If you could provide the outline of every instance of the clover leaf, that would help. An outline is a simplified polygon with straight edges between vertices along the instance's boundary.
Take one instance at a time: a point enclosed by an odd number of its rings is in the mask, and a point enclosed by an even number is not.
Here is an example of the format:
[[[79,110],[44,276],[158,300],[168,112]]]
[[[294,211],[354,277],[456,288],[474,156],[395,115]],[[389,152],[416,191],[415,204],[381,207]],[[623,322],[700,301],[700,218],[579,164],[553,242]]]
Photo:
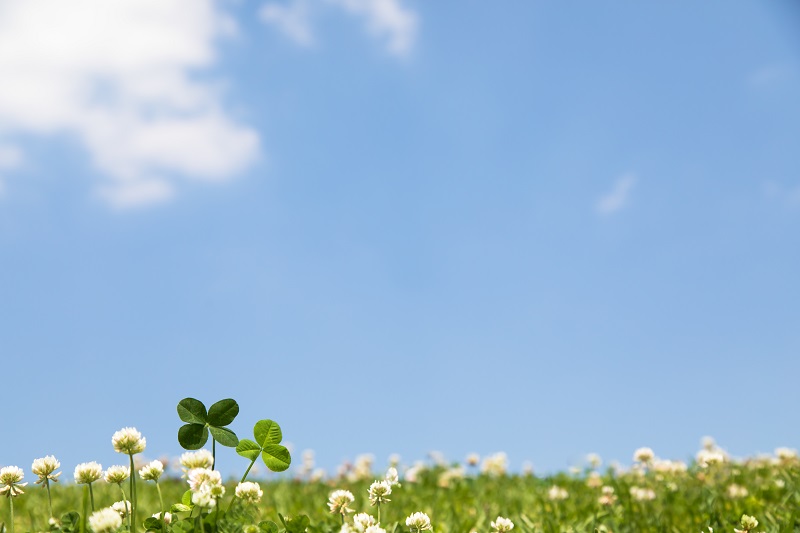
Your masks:
[[[255,425],[253,432],[255,441],[244,439],[240,440],[236,448],[238,454],[252,461],[241,481],[243,482],[259,455],[270,470],[277,472],[285,471],[291,465],[291,458],[289,450],[280,443],[282,439],[282,432],[278,423],[268,419],[258,421]]]
[[[180,419],[187,423],[178,430],[178,439],[181,446],[188,450],[196,450],[202,448],[207,443],[209,431],[214,440],[224,446],[233,447],[237,446],[239,441],[235,433],[224,426],[231,424],[239,412],[239,407],[236,401],[232,399],[224,399],[215,403],[207,410],[202,402],[193,398],[185,398],[179,402],[177,409]]]

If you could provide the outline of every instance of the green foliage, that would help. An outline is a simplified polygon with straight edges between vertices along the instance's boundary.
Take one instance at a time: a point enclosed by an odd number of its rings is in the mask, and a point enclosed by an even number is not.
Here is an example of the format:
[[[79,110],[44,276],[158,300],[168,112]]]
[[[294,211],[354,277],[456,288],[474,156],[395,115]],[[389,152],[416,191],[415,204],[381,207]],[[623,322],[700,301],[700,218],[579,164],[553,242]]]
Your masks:
[[[223,446],[236,447],[239,442],[234,432],[224,426],[230,425],[239,413],[238,403],[232,399],[224,399],[215,403],[207,410],[202,402],[193,398],[185,398],[178,403],[177,410],[179,417],[185,424],[178,429],[178,441],[183,448],[189,450],[196,450],[201,448],[207,443],[209,431],[213,438]]]
[[[272,471],[279,472],[287,470],[291,463],[290,453],[286,447],[280,444],[282,440],[282,432],[280,426],[272,420],[266,419],[257,422],[253,430],[255,441],[243,438],[235,448],[238,454],[254,462],[260,454],[266,466]]]

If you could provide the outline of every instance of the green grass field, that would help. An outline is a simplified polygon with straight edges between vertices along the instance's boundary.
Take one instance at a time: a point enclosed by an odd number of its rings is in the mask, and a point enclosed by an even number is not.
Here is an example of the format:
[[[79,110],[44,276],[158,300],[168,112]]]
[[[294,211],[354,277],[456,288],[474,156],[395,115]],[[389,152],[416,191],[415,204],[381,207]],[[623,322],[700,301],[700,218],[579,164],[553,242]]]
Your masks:
[[[530,475],[484,474],[464,466],[429,466],[416,470],[414,483],[401,477],[401,486],[393,485],[389,503],[381,505],[381,526],[388,532],[409,531],[404,519],[414,512],[424,512],[430,517],[433,531],[447,533],[492,532],[491,522],[499,516],[510,518],[516,532],[660,532],[681,533],[718,532],[734,533],[743,514],[754,516],[760,524],[752,532],[800,532],[800,460],[791,456],[782,458],[768,457],[737,462],[726,461],[702,467],[694,463],[684,470],[678,463],[659,462],[617,473],[611,469],[595,472],[589,469],[547,477]],[[296,527],[298,522],[284,526],[279,517],[308,515],[308,532],[338,533],[342,528],[342,515],[330,513],[327,504],[330,493],[337,489],[351,490],[356,500],[349,506],[355,511],[376,515],[377,507],[369,505],[368,492],[371,481],[384,478],[382,472],[359,479],[259,481],[264,494],[259,504],[236,502],[226,517],[225,512],[233,498],[236,481],[226,482],[226,492],[216,508],[204,513],[204,521],[198,521],[199,509],[175,513],[172,524],[158,527],[175,533],[252,532],[268,533]],[[32,483],[24,487],[25,493],[14,498],[16,532],[50,530],[46,489]],[[81,512],[85,504],[85,486],[71,484],[71,472],[63,474],[67,481],[51,485],[54,513],[58,518],[71,511]],[[137,530],[144,531],[144,519],[161,510],[154,483],[138,480]],[[185,479],[164,477],[160,481],[166,506],[179,502],[189,487]],[[121,499],[119,487],[100,481],[94,484],[95,508],[106,507]],[[66,533],[90,530],[81,517],[73,525],[68,519],[62,528]],[[9,498],[3,498],[0,519],[9,530]],[[347,513],[344,520],[351,525],[354,513]]]

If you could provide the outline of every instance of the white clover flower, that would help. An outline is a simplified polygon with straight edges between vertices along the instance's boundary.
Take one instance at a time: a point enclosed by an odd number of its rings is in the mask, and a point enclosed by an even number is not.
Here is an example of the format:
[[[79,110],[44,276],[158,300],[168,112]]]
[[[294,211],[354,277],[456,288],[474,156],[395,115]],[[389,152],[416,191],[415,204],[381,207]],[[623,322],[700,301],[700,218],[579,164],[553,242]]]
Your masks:
[[[214,508],[216,505],[216,499],[211,495],[210,491],[200,491],[192,493],[192,503],[199,507],[210,508]]]
[[[727,494],[729,498],[734,499],[739,499],[744,498],[748,496],[749,492],[746,487],[736,484],[732,484],[727,487]]]
[[[650,501],[655,500],[656,494],[654,490],[651,489],[634,486],[630,488],[630,493],[632,498],[637,501]]]
[[[397,469],[392,466],[387,469],[387,471],[385,476],[385,480],[391,485],[399,485],[399,477]]]
[[[8,497],[15,497],[24,493],[22,487],[26,486],[28,482],[22,483],[21,482],[24,477],[24,473],[22,469],[16,466],[8,466],[0,469],[0,494],[4,494]]]
[[[356,533],[356,531],[351,525],[347,523],[343,523],[342,525],[339,533]]]
[[[113,434],[112,438],[112,442],[115,452],[131,455],[140,453],[144,451],[146,447],[146,440],[139,431],[132,427],[125,427]]]
[[[418,532],[426,530],[432,530],[432,527],[430,519],[427,514],[420,512],[415,512],[410,515],[406,520],[406,525],[413,531]]]
[[[350,491],[344,490],[336,490],[330,494],[328,504],[331,513],[344,515],[354,511],[348,507],[355,500],[354,496]]]
[[[240,482],[235,489],[235,496],[248,503],[252,503],[254,504],[260,502],[263,495],[263,491],[258,483],[254,482]]]
[[[654,459],[654,453],[652,449],[648,447],[642,447],[635,450],[633,457],[634,461],[642,463],[648,463]]]
[[[131,508],[131,504],[129,500],[119,501],[114,503],[111,508],[120,514],[121,518],[126,518],[130,514]]]
[[[615,491],[613,487],[609,486],[603,486],[601,489],[601,495],[598,499],[598,504],[605,506],[610,506],[614,504],[617,500],[617,496],[615,495]]]
[[[205,468],[196,468],[189,471],[188,476],[188,483],[192,492],[198,492],[203,490],[206,486],[221,485],[222,483],[221,475],[219,471],[215,471]]]
[[[353,516],[353,524],[355,528],[358,532],[364,533],[370,526],[376,525],[376,519],[371,515],[367,513],[359,513]]]
[[[491,526],[495,533],[504,533],[509,531],[514,528],[514,524],[510,519],[498,516],[496,520],[491,522]]]
[[[601,475],[597,472],[591,472],[586,479],[586,483],[587,487],[592,488],[597,488],[602,486],[603,482]]]
[[[741,518],[740,524],[741,530],[737,529],[733,530],[737,533],[743,533],[748,532],[754,529],[758,526],[758,521],[755,517],[743,514]]]
[[[704,449],[699,451],[696,457],[696,461],[700,467],[705,468],[712,465],[724,463],[726,458],[724,453],[718,450],[709,451],[709,450]]]
[[[507,470],[508,460],[507,455],[503,452],[499,452],[484,459],[481,468],[482,473],[492,476],[501,476],[505,474]]]
[[[479,463],[480,459],[480,456],[476,453],[471,453],[466,457],[466,461],[469,466],[475,466]]]
[[[51,481],[58,482],[58,478],[62,472],[54,473],[61,466],[59,461],[52,455],[47,456],[34,460],[31,468],[32,472],[40,478],[34,483],[38,484]]]
[[[365,531],[365,533],[386,533],[386,530],[382,528],[378,525],[370,525]]]
[[[592,469],[596,469],[602,464],[602,460],[597,453],[589,453],[586,459]]]
[[[775,449],[775,456],[780,460],[785,462],[792,461],[798,458],[798,451],[794,449],[786,447],[780,447]]]
[[[564,500],[569,498],[569,494],[567,490],[557,485],[552,485],[548,490],[548,499],[555,501],[559,501]]]
[[[96,462],[89,462],[83,463],[77,465],[74,470],[74,479],[77,484],[90,484],[102,478],[103,474],[102,465]]]
[[[126,480],[130,475],[130,469],[125,466],[116,465],[108,468],[105,473],[105,481],[109,483],[120,484]]]
[[[157,482],[164,471],[164,466],[162,462],[158,460],[154,460],[139,470],[139,474],[142,479],[146,481],[155,481]]]
[[[93,513],[89,518],[89,525],[91,530],[95,533],[114,533],[122,526],[122,519],[119,513],[111,507],[105,508]]]
[[[172,514],[168,512],[165,512],[164,515],[163,519],[165,524],[171,524],[172,520]],[[156,513],[152,515],[152,518],[161,519],[161,513]]]
[[[368,490],[369,498],[371,505],[375,505],[392,501],[387,497],[392,493],[391,485],[388,481],[382,480],[384,481],[376,481],[371,484]]]
[[[194,452],[186,452],[181,455],[180,459],[180,463],[183,467],[184,473],[196,468],[207,468],[209,469],[213,466],[214,460],[212,453],[205,449],[201,449]]]

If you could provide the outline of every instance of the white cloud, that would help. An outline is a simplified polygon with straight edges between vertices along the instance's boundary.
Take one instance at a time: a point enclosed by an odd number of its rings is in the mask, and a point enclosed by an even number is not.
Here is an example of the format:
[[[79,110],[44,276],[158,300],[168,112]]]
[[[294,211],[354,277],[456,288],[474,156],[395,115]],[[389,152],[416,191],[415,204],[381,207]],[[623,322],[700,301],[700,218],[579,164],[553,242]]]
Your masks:
[[[621,176],[615,181],[612,189],[597,200],[595,207],[598,214],[605,215],[609,215],[619,211],[629,203],[631,192],[637,181],[635,174],[626,174]]]
[[[195,73],[214,66],[216,41],[235,30],[235,26],[212,0],[6,0],[0,3],[0,133],[6,137],[18,133],[46,135],[60,133],[72,134],[87,150],[94,165],[106,178],[97,188],[99,195],[115,206],[123,207],[163,201],[172,196],[176,179],[226,180],[249,165],[257,155],[259,140],[256,131],[235,121],[222,106],[219,84],[195,78]]]
[[[297,44],[303,46],[310,46],[314,44],[314,37],[310,20],[310,6],[307,0],[295,0],[289,5],[284,5],[276,3],[271,3],[264,5],[259,14],[262,20],[267,24],[275,26]]]
[[[328,2],[338,6],[355,15],[363,18],[369,32],[378,37],[386,39],[387,49],[392,53],[399,56],[405,56],[411,51],[416,37],[418,26],[418,19],[416,13],[404,7],[399,0],[327,0]]]

